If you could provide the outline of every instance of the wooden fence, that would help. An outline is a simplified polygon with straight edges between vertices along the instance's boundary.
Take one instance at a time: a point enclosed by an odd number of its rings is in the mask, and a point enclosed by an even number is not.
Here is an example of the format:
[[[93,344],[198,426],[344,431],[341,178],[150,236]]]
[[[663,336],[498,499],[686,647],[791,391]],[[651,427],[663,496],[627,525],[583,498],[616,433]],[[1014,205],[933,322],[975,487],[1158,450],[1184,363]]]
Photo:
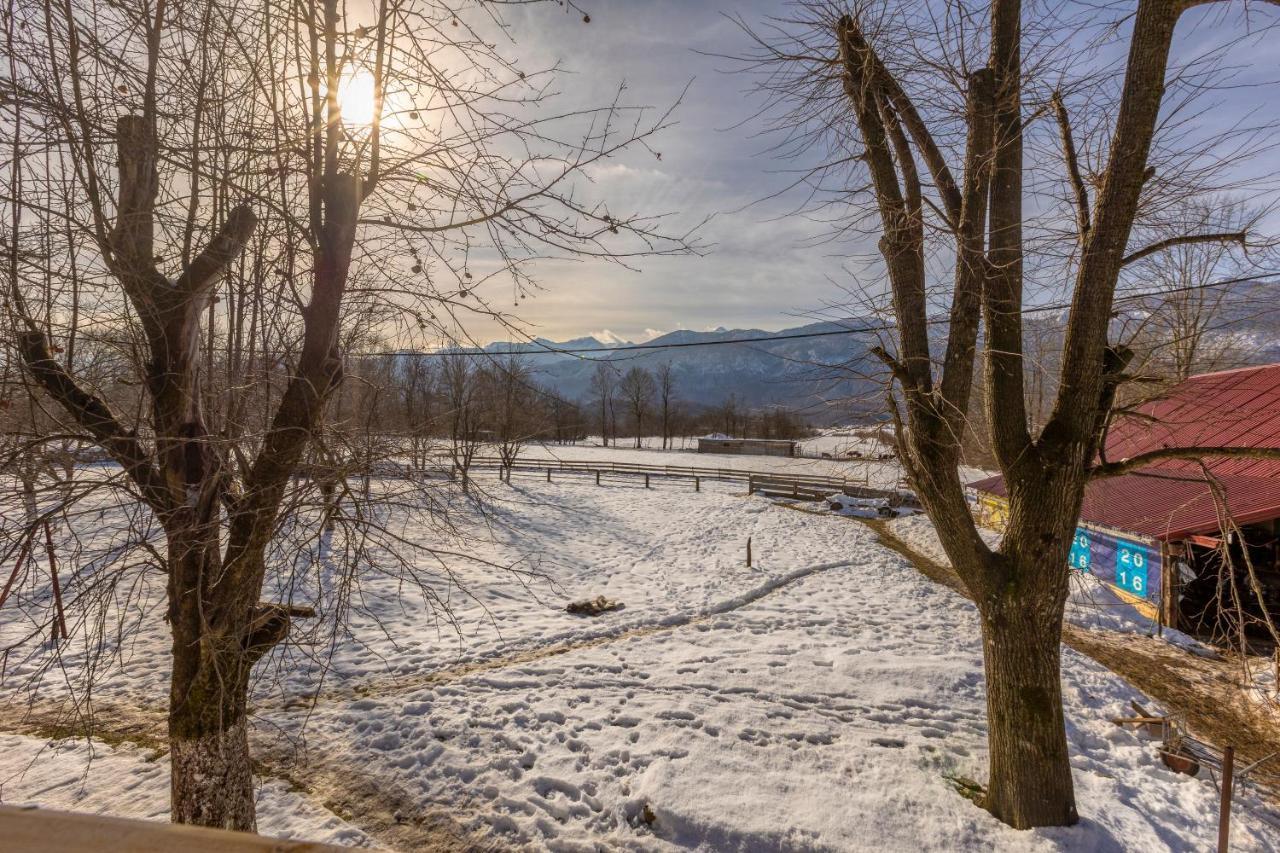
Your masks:
[[[508,466],[498,457],[477,457],[472,460],[471,468],[498,469],[502,473],[511,471],[545,473],[549,480],[553,473],[595,474],[598,482],[601,474],[641,477],[648,483],[651,477],[690,480],[698,490],[702,479],[745,483],[749,493],[762,492],[766,495],[792,497],[797,499],[816,500],[838,493],[861,498],[885,499],[896,505],[915,505],[915,496],[905,488],[886,489],[870,487],[865,480],[799,474],[751,471],[738,469],[690,466],[652,465],[607,461],[518,459]],[[439,461],[448,467],[453,461],[445,457]]]

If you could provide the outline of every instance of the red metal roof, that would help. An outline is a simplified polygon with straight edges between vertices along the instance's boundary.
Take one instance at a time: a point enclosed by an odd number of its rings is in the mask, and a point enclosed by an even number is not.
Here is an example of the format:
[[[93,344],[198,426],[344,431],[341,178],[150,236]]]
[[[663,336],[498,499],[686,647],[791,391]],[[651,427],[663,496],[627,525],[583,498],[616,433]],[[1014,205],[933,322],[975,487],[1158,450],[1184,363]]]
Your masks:
[[[1137,407],[1134,414],[1120,419],[1111,427],[1106,446],[1106,459],[1115,461],[1160,448],[1173,447],[1240,446],[1280,448],[1280,363],[1193,376],[1161,396]],[[1280,477],[1280,460],[1236,458],[1214,460],[1210,466],[1216,476],[1234,474],[1258,477]],[[1201,471],[1198,463],[1189,460],[1160,462],[1161,470],[1182,472],[1199,476]]]
[[[1157,449],[1175,447],[1239,446],[1280,448],[1280,363],[1193,376],[1158,398],[1142,404],[1113,424],[1106,445],[1106,459],[1115,462]],[[1190,534],[1218,531],[1218,513],[1201,465],[1192,460],[1164,460],[1132,473],[1089,483],[1080,516],[1085,521],[1161,539],[1178,539]],[[1280,460],[1205,458],[1205,465],[1224,490],[1228,509],[1237,523],[1248,524],[1280,517]],[[1003,478],[993,477],[971,484],[978,491],[1005,496]]]

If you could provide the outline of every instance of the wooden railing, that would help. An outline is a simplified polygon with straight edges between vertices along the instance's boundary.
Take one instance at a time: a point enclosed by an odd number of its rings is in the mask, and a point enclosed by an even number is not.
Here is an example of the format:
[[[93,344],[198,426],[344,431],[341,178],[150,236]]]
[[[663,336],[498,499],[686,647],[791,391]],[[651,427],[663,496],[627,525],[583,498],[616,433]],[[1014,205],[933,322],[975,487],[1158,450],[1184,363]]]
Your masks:
[[[865,480],[788,473],[753,471],[738,469],[694,466],[651,465],[609,461],[518,459],[508,466],[499,457],[474,457],[471,462],[471,468],[502,469],[529,472],[587,473],[673,478],[693,480],[696,489],[703,479],[746,483],[749,492],[763,491],[767,494],[813,499],[841,492],[852,497],[881,498],[901,503],[911,503],[915,497],[905,488],[884,489],[870,487]],[[453,465],[450,457],[442,457],[437,460],[445,469]]]
[[[51,810],[0,806],[0,848],[8,853],[44,853],[57,850],[61,853],[102,853],[106,851],[129,851],[133,853],[166,853],[177,850],[186,853],[336,853],[349,849],[321,843],[279,839],[252,834],[157,822]]]

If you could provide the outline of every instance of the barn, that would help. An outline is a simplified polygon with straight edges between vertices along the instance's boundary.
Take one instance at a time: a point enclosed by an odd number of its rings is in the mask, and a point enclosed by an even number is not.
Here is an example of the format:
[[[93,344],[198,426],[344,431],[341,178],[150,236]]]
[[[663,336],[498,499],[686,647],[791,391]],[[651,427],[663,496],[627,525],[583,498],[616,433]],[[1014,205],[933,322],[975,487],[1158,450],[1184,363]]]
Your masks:
[[[1123,475],[1094,481],[1087,486],[1069,564],[1073,570],[1092,573],[1169,626],[1204,636],[1224,636],[1236,622],[1229,612],[1247,614],[1242,621],[1260,629],[1265,612],[1280,616],[1280,460],[1243,456],[1221,456],[1195,460],[1162,460]],[[1140,404],[1113,422],[1105,442],[1105,460],[1115,462],[1163,448],[1223,447],[1280,448],[1280,363],[1199,375],[1189,378],[1156,399]],[[971,483],[980,522],[995,529],[1002,526],[1007,510],[1005,484],[999,476]]]
[[[796,456],[798,443],[790,440],[735,438],[719,435],[712,435],[698,438],[698,453],[715,453],[745,455],[785,456],[790,457]]]

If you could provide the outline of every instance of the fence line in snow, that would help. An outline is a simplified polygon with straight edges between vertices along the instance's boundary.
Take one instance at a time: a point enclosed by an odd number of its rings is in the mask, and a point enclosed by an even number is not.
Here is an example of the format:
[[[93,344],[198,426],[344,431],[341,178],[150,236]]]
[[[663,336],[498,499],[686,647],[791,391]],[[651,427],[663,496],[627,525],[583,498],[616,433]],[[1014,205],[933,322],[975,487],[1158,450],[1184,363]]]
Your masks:
[[[502,471],[546,472],[549,477],[552,472],[597,474],[606,473],[644,477],[656,476],[674,479],[689,479],[698,489],[702,478],[746,483],[749,492],[763,491],[767,494],[813,499],[841,492],[852,497],[879,498],[900,501],[914,500],[906,489],[886,489],[870,487],[865,480],[742,470],[738,469],[689,466],[653,465],[607,461],[545,460],[515,460],[510,466],[497,457],[476,457],[471,462],[471,468],[496,468]],[[452,463],[446,456],[441,462]]]

